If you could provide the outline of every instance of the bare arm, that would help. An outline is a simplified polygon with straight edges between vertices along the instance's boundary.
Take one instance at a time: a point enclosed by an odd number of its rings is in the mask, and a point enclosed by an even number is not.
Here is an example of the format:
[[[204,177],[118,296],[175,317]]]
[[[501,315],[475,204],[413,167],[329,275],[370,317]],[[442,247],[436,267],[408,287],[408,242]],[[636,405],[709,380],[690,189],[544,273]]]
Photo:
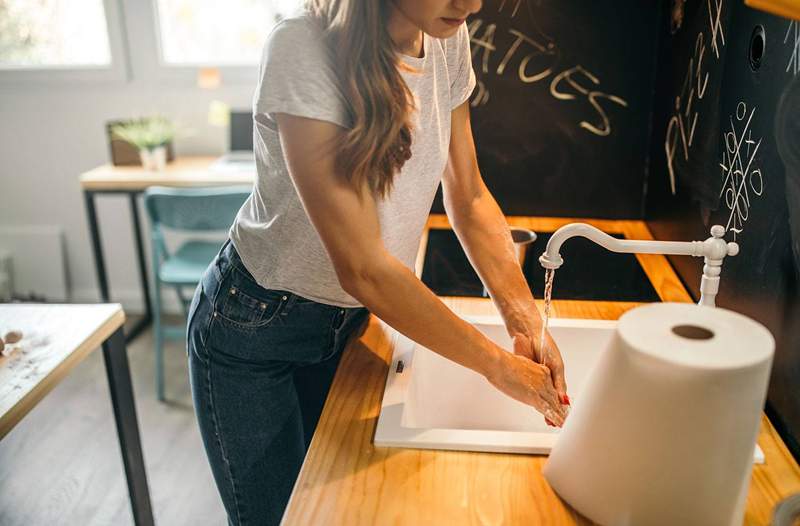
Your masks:
[[[382,242],[374,197],[367,188],[356,188],[342,176],[335,173],[333,147],[341,128],[326,122],[278,113],[277,118],[281,142],[291,176],[304,207],[330,255],[342,287],[382,320],[411,339],[453,361],[478,372],[506,394],[535,407],[559,426],[564,415],[554,390],[539,387],[549,383],[549,370],[530,361],[530,366],[521,363],[516,356],[501,349],[471,325],[457,316],[434,295],[408,268],[387,252]]]
[[[469,106],[466,102],[452,111],[451,138],[448,166],[443,177],[444,204],[449,219],[469,259],[491,296],[503,318],[510,336],[518,336],[521,342],[515,341],[515,351],[544,363],[550,368],[553,374],[553,382],[561,400],[565,400],[566,390],[562,361],[556,344],[548,334],[549,352],[545,354],[539,347],[539,336],[542,323],[532,295],[519,265],[515,249],[505,217],[483,181],[479,171],[469,117]]]

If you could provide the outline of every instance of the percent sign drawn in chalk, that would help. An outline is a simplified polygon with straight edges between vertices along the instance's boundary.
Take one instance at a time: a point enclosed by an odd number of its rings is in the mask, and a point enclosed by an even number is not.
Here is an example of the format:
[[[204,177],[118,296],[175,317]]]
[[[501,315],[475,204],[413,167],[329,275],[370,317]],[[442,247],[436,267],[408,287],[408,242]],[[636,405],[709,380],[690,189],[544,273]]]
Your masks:
[[[725,196],[725,203],[730,212],[725,230],[732,231],[735,240],[737,235],[743,231],[744,224],[748,219],[751,206],[751,191],[754,196],[762,196],[764,188],[764,183],[761,169],[752,165],[763,139],[753,140],[750,126],[756,110],[755,106],[747,115],[747,106],[745,102],[738,103],[735,116],[736,121],[730,116],[730,130],[723,135],[723,141],[725,146],[720,164],[724,177],[724,181],[719,196]],[[736,127],[744,124],[738,133]]]

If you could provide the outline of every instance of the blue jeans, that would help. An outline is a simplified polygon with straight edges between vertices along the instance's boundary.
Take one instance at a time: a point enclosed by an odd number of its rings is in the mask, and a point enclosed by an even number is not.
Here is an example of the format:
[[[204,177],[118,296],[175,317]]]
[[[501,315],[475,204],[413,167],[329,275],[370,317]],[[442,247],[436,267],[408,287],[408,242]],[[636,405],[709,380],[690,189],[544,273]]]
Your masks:
[[[231,241],[227,240],[205,273],[195,292],[188,316],[187,347],[193,402],[205,448],[230,525],[279,524],[308,448],[342,352],[350,336],[360,332],[369,316],[367,308],[342,308],[313,301],[287,291],[266,289],[257,284],[240,259]]]

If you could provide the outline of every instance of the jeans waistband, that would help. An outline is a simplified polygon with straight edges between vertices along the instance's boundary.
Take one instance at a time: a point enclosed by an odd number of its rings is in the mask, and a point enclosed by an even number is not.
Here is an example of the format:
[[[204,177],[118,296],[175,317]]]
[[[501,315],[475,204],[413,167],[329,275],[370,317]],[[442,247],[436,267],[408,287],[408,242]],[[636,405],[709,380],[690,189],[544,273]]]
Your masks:
[[[217,279],[221,282],[223,278],[229,271],[228,267],[232,267],[253,282],[251,286],[259,288],[264,291],[270,290],[265,288],[258,284],[256,280],[246,268],[230,238],[227,238],[221,247],[217,258],[214,263],[213,268]],[[343,310],[348,318],[360,310],[366,310],[366,307],[340,307],[316,301],[296,294],[289,291],[282,291],[288,298],[287,309],[298,301],[314,303],[323,309],[339,310]]]

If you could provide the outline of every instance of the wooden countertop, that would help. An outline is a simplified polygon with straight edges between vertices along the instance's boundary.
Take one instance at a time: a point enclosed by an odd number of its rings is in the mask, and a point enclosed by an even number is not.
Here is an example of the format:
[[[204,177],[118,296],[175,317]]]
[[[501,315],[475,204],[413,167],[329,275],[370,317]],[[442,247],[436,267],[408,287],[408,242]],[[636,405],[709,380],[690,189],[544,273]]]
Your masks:
[[[6,346],[18,348],[6,356],[0,356],[0,440],[4,437],[66,374],[114,333],[125,322],[125,316],[120,304],[61,305],[47,304],[2,304],[0,308],[0,334],[12,330],[21,330],[24,338],[17,344]]]
[[[283,519],[283,525],[332,524],[350,525],[533,524],[592,524],[568,506],[552,491],[541,473],[546,456],[375,447],[372,442],[392,352],[391,337],[393,330],[373,315],[364,332],[349,343],[340,363],[314,437]],[[773,507],[778,500],[800,490],[800,469],[767,419],[763,417],[758,443],[764,451],[766,463],[754,467],[745,520],[746,525],[765,525],[769,523]],[[663,255],[638,255],[639,260],[663,301],[692,301]],[[638,303],[553,300],[553,316],[594,319],[615,319]],[[634,239],[653,239],[645,225],[639,221],[582,220],[611,233],[622,233]],[[454,312],[462,314],[497,314],[491,300],[480,298],[441,298]],[[508,224],[547,232],[576,219],[518,218],[508,217]],[[430,216],[428,228],[447,228],[446,216]],[[420,247],[420,255],[425,253],[426,235]],[[421,255],[418,259],[417,272],[421,272]]]
[[[131,166],[115,166],[108,164],[103,165],[81,174],[79,178],[82,189],[94,191],[141,191],[148,187],[153,185],[188,187],[194,186],[243,185],[251,185],[255,179],[255,170],[250,171],[222,172],[208,169],[217,158],[209,156],[187,156],[177,158],[172,162],[168,163],[163,171],[148,171],[137,165]]]
[[[800,20],[800,2],[797,0],[745,0],[745,5],[746,5],[752,8],[759,9],[769,13],[789,19]]]

